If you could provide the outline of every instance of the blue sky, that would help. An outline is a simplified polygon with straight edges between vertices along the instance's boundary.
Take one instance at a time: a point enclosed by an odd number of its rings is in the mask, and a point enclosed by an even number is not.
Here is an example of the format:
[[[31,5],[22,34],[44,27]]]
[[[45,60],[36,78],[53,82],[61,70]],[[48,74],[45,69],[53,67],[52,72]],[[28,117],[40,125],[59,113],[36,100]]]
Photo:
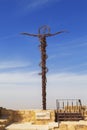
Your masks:
[[[51,29],[51,34],[61,30],[68,30],[69,32],[58,35],[53,37],[47,38],[47,51],[48,57],[47,62],[47,66],[49,70],[47,74],[47,108],[56,108],[56,98],[80,98],[83,100],[87,101],[87,68],[87,0],[43,0],[45,1],[39,0],[0,0],[0,103],[2,107],[10,108],[15,109],[33,109],[37,108],[38,109],[42,108],[41,97],[41,77],[37,75],[41,70],[38,65],[40,61],[40,52],[38,46],[40,44],[38,38],[20,35],[20,32],[26,32],[31,33],[38,34],[38,28],[43,25],[48,25]]]

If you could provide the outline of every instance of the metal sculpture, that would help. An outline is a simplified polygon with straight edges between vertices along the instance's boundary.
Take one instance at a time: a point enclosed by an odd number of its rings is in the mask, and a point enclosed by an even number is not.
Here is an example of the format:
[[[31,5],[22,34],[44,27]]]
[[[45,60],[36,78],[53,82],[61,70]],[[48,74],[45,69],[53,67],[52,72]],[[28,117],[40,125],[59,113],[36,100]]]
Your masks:
[[[24,35],[38,37],[40,42],[40,43],[39,47],[41,52],[41,61],[39,65],[40,65],[42,70],[41,73],[38,74],[42,76],[42,102],[43,110],[46,110],[46,85],[47,79],[46,78],[46,74],[48,70],[46,66],[46,60],[48,57],[46,53],[46,49],[47,45],[46,41],[46,37],[58,35],[59,34],[64,32],[66,31],[60,31],[53,34],[50,33],[50,27],[46,25],[45,25],[41,27],[40,27],[38,31],[38,34],[32,34],[24,32],[20,34]]]

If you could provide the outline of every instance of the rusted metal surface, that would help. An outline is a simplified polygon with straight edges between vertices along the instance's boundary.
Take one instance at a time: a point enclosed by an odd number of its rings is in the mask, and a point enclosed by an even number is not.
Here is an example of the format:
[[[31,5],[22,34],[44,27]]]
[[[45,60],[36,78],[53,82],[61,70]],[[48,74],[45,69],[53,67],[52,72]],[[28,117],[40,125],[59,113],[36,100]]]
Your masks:
[[[46,74],[48,70],[46,66],[46,58],[47,60],[46,48],[47,44],[46,43],[46,38],[45,37],[40,40],[41,43],[39,47],[40,47],[41,55],[41,60],[40,64],[42,71],[42,72],[38,74],[42,75],[42,100],[43,110],[46,110],[46,85],[47,79],[46,78]]]
[[[56,120],[59,124],[60,122],[61,121],[75,121],[84,120],[84,117],[83,112],[84,112],[82,104],[80,99],[57,99],[56,102],[57,107],[56,116]]]
[[[58,35],[59,34],[64,32],[66,31],[60,31],[53,34],[50,33],[50,27],[46,25],[45,25],[41,27],[40,27],[38,31],[38,34],[31,34],[24,32],[20,34],[30,36],[38,37],[40,42],[39,49],[40,47],[41,55],[41,61],[39,65],[41,66],[41,73],[39,73],[42,77],[42,104],[43,110],[46,110],[46,85],[47,79],[46,78],[46,74],[48,70],[46,66],[46,60],[48,57],[46,53],[46,49],[47,45],[46,41],[46,37]]]

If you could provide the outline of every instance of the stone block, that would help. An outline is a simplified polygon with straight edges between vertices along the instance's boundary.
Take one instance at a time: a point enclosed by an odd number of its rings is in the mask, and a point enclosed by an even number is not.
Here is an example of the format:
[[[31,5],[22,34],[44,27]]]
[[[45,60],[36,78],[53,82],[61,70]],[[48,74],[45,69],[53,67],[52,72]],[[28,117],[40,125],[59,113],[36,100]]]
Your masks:
[[[75,130],[75,126],[72,124],[73,125],[68,125],[68,130]]]
[[[76,125],[75,128],[75,130],[87,130],[87,125]]]
[[[59,129],[62,130],[68,130],[68,125],[66,124],[60,124]]]

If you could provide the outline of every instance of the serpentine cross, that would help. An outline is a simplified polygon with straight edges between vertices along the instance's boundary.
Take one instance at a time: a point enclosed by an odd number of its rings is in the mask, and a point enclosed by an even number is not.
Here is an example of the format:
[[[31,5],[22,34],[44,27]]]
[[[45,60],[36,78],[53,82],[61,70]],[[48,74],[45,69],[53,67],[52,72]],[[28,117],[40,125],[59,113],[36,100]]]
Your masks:
[[[46,41],[46,37],[54,36],[62,33],[66,31],[60,31],[53,34],[50,33],[50,27],[46,25],[42,26],[38,29],[38,34],[32,34],[24,32],[20,33],[23,35],[31,36],[38,37],[40,42],[39,49],[40,47],[41,55],[41,61],[39,65],[41,66],[41,71],[42,69],[41,73],[38,74],[42,76],[42,102],[43,110],[46,110],[46,85],[47,79],[46,78],[46,74],[48,70],[46,66],[46,60],[48,57],[46,53],[46,49],[47,45]]]

